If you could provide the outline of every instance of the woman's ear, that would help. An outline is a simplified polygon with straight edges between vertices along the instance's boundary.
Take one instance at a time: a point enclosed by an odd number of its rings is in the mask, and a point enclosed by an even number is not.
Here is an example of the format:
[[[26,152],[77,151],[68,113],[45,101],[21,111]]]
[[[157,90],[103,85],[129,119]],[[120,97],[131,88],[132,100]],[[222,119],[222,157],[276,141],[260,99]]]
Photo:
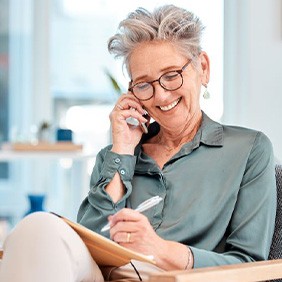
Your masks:
[[[202,78],[202,84],[206,84],[206,86],[209,82],[210,76],[210,63],[209,58],[206,52],[201,52],[199,57],[200,57],[201,66]]]

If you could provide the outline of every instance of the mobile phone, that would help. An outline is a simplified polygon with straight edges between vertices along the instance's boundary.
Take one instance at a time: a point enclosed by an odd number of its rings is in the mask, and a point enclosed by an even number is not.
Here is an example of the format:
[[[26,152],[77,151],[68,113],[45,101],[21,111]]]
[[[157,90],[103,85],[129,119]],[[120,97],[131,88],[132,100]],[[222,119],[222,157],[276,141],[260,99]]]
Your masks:
[[[139,126],[139,124],[141,128],[144,133],[146,134],[148,133],[148,129],[146,123],[139,123],[139,122],[136,118],[130,117],[126,119],[126,122],[131,125],[135,126]],[[142,115],[149,121],[150,118],[148,114],[144,114],[146,115]]]

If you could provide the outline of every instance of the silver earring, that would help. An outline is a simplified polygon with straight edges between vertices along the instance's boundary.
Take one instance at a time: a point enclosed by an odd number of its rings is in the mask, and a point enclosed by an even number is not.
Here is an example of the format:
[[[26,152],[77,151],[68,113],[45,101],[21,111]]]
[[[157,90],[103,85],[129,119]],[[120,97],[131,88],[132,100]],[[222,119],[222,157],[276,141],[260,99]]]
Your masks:
[[[210,98],[210,94],[208,90],[207,89],[208,85],[207,84],[203,84],[203,85],[205,88],[203,95],[204,100],[205,99],[209,99]]]

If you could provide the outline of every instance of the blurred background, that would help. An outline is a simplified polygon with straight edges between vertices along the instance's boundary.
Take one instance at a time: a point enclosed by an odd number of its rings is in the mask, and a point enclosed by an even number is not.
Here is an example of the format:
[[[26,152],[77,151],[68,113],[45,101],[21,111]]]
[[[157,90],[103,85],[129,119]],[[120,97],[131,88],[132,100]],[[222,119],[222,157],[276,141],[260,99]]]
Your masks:
[[[282,0],[192,0],[180,1],[134,0],[120,1],[98,0],[0,0],[0,143],[1,147],[0,154],[0,242],[5,233],[29,211],[31,203],[29,195],[44,196],[42,206],[45,210],[57,212],[74,220],[81,200],[87,195],[90,175],[98,151],[110,142],[110,126],[108,116],[119,94],[111,82],[111,77],[117,81],[122,91],[127,90],[128,78],[121,61],[115,59],[107,52],[107,39],[116,32],[118,24],[129,12],[140,6],[150,9],[163,4],[174,4],[192,11],[199,16],[206,27],[202,41],[203,49],[209,54],[211,62],[210,99],[201,101],[203,110],[212,118],[224,123],[251,127],[265,132],[272,141],[277,163],[282,159],[282,148],[279,143],[282,138],[280,110],[282,103],[281,83],[282,77]],[[48,141],[52,142],[56,141],[57,128],[72,130],[72,143],[83,145],[83,151],[50,153],[18,152],[6,149],[6,143],[30,143],[37,142],[39,129],[48,128]]]

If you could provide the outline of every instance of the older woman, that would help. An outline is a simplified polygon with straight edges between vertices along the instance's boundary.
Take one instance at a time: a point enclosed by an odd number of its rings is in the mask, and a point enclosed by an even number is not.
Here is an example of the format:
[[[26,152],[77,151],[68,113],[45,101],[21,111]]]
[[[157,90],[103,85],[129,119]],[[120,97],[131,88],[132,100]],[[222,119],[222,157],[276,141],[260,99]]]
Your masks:
[[[123,58],[131,80],[128,92],[119,98],[111,114],[111,119],[113,134],[113,144],[100,152],[92,175],[90,192],[80,209],[78,216],[79,222],[91,229],[99,231],[110,215],[111,228],[109,234],[112,239],[125,247],[147,254],[153,255],[159,267],[166,270],[238,263],[266,259],[269,251],[274,226],[275,210],[275,182],[272,149],[270,142],[265,135],[259,132],[243,128],[222,125],[211,120],[201,110],[199,101],[202,85],[207,87],[210,75],[210,67],[208,55],[201,50],[200,39],[203,27],[199,19],[189,12],[174,6],[164,6],[151,13],[143,9],[138,9],[121,22],[118,33],[109,40],[109,49],[111,53]],[[143,214],[133,211],[140,203],[154,195],[161,195],[165,200]],[[156,121],[149,126],[149,134],[142,134],[142,127],[131,126],[127,122],[127,118],[134,117],[141,123],[148,122],[144,116],[146,112]]]
[[[175,270],[262,260],[267,258],[271,242],[274,226],[276,200],[273,155],[271,143],[263,133],[244,128],[222,125],[213,121],[201,111],[199,100],[202,86],[207,87],[209,82],[210,68],[208,55],[201,50],[200,39],[203,27],[198,18],[186,10],[171,5],[158,8],[152,13],[141,8],[130,14],[128,18],[121,22],[118,33],[109,40],[109,52],[123,58],[131,80],[129,86],[128,92],[119,98],[110,116],[112,125],[112,144],[99,152],[92,175],[89,196],[83,201],[78,214],[78,221],[87,227],[108,237],[123,246],[146,255],[153,255],[156,262],[156,267],[151,267],[143,263],[136,266],[142,277],[153,271]],[[62,278],[66,269],[74,275],[64,281],[95,281],[103,278],[97,266],[86,251],[78,236],[61,225],[54,230],[64,230],[63,235],[59,232],[50,232],[48,239],[58,237],[57,233],[64,239],[64,243],[57,243],[62,259],[59,269],[50,261],[46,262],[48,269],[59,271]],[[102,269],[105,279],[111,280],[132,277],[131,265],[116,269]],[[164,199],[157,205],[143,213],[134,210],[142,201],[157,195]],[[141,126],[132,125],[128,122],[128,118],[135,118]],[[110,221],[110,230],[102,234],[101,229]],[[59,225],[56,218],[52,222],[48,226]],[[16,231],[12,236],[17,237],[24,231]],[[151,116],[155,120],[151,124],[148,120]],[[59,281],[53,276],[50,281]]]

